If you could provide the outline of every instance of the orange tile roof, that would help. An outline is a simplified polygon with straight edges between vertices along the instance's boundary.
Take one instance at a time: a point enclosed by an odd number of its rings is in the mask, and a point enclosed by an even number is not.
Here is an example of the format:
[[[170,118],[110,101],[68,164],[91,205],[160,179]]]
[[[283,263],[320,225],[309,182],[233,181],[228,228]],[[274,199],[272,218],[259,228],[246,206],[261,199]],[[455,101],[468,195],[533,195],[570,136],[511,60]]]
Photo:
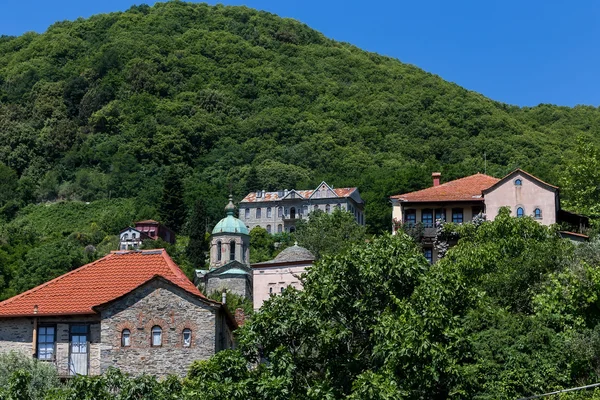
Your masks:
[[[114,252],[96,261],[81,267],[21,294],[0,302],[0,317],[84,314],[95,314],[94,307],[118,298],[128,293],[157,276],[161,277],[195,296],[200,297],[208,301],[204,296],[185,275],[169,256],[164,249],[122,252]],[[38,309],[37,313],[33,313],[36,305]]]
[[[279,196],[279,192],[265,192],[262,197],[257,198],[256,193],[258,192],[251,192],[241,200],[241,202],[278,201],[283,198]],[[340,188],[332,189],[338,197],[343,198],[348,197],[358,188],[354,187],[350,187],[346,188]],[[307,199],[313,194],[315,190],[296,190],[294,191],[304,198]]]
[[[449,182],[417,191],[408,193],[391,196],[390,198],[406,202],[435,202],[458,201],[483,201],[482,191],[490,187],[500,180],[494,177],[479,173],[477,174],[454,180]]]

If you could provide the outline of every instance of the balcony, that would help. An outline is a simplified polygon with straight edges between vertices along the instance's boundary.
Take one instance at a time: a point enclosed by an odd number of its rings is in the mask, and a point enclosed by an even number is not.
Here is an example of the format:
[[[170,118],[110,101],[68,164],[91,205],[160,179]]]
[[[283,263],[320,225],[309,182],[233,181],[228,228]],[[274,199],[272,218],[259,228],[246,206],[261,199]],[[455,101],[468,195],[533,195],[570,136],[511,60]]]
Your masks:
[[[306,219],[303,214],[297,214],[293,215],[289,214],[287,215],[283,215],[282,219],[284,223],[285,222],[289,222],[292,223],[297,221]]]

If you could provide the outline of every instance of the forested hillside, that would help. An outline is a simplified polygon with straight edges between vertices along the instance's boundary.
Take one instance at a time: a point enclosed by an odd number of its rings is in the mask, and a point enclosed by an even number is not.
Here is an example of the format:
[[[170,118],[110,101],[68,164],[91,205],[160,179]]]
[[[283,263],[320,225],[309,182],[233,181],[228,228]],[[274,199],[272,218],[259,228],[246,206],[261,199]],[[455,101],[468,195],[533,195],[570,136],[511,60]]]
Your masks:
[[[94,202],[118,209],[114,215],[126,216],[121,222],[157,216],[156,209],[168,167],[182,175],[187,213],[200,196],[208,202],[210,221],[218,220],[230,187],[238,200],[250,189],[313,188],[323,179],[335,186],[358,186],[367,203],[366,216],[371,233],[389,229],[391,210],[386,196],[428,186],[432,170],[441,170],[445,180],[484,170],[484,153],[487,158],[487,173],[500,176],[518,166],[550,182],[557,183],[575,136],[581,135],[596,144],[600,127],[600,112],[594,107],[567,108],[544,105],[532,108],[521,108],[495,102],[400,61],[364,51],[349,44],[336,42],[296,21],[246,8],[170,2],[55,24],[42,34],[29,33],[19,37],[0,37],[0,209],[3,221],[0,237],[0,264],[27,269],[29,252],[48,242],[48,233],[26,219],[36,214],[34,204],[64,200]],[[49,235],[64,242],[81,229],[68,222],[55,221],[50,217],[41,225],[58,223],[70,225]],[[116,235],[116,224],[108,224],[99,231],[106,235]],[[84,234],[92,235],[97,218],[90,218]]]

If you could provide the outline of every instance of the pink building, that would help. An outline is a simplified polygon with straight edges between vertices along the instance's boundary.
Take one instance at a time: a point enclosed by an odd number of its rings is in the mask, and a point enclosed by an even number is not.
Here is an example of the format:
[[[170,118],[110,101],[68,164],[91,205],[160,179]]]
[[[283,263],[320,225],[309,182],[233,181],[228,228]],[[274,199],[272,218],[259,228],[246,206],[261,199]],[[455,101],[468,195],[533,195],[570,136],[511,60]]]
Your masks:
[[[588,218],[560,209],[559,188],[545,182],[521,169],[517,169],[500,179],[480,173],[441,184],[441,172],[432,173],[433,186],[422,190],[391,196],[392,205],[393,233],[401,226],[423,226],[422,244],[425,256],[431,263],[438,259],[434,246],[436,233],[435,222],[439,220],[461,223],[470,221],[479,214],[485,214],[488,220],[494,220],[501,207],[509,207],[513,216],[518,217],[530,216],[546,226],[558,223],[570,226],[569,231],[561,231],[562,236],[577,241],[584,240],[588,237],[580,233],[589,225]]]
[[[308,250],[295,244],[294,246],[285,249],[272,260],[251,265],[253,272],[253,299],[254,309],[258,310],[267,299],[271,296],[282,292],[284,288],[291,286],[301,290],[302,286],[299,278],[301,274],[305,272],[307,268],[313,265],[315,258],[313,254]]]

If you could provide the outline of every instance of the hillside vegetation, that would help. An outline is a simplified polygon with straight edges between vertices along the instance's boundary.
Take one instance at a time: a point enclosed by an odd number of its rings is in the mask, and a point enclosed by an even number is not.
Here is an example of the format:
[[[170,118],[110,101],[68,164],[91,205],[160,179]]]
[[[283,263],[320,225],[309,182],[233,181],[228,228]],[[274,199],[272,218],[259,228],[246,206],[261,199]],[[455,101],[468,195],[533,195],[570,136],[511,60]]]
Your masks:
[[[0,37],[0,216],[0,267],[27,271],[32,268],[33,253],[57,248],[55,240],[65,242],[82,233],[96,239],[79,242],[76,254],[60,270],[83,262],[85,245],[97,245],[137,218],[158,218],[157,205],[168,168],[182,176],[185,205],[189,214],[198,198],[206,200],[209,224],[219,220],[230,189],[238,200],[251,189],[314,188],[322,179],[336,187],[357,185],[367,203],[366,216],[370,233],[389,230],[391,210],[386,196],[428,186],[432,170],[441,170],[445,180],[481,171],[500,176],[519,166],[554,184],[558,182],[576,135],[597,144],[600,112],[591,106],[570,108],[542,105],[530,109],[495,102],[405,63],[334,41],[296,21],[247,8],[169,2],[52,25],[44,34],[28,33],[19,37]],[[58,200],[76,201],[47,211],[43,203]]]

